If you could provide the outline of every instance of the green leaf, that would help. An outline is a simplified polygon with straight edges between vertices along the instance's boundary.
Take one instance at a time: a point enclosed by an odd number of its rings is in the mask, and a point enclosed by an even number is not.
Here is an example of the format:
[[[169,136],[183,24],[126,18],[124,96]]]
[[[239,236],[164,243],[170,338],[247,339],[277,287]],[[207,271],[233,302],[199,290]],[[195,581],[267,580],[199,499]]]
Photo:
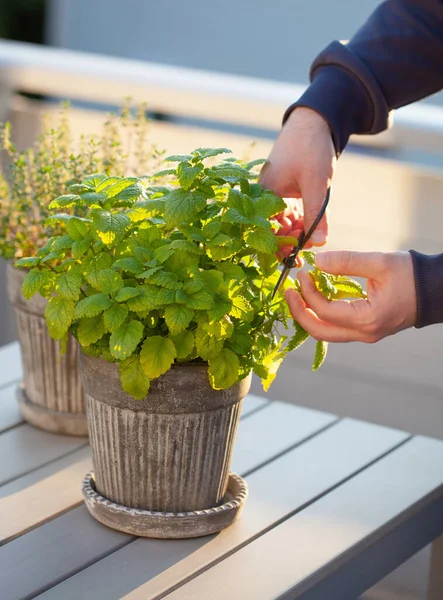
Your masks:
[[[81,198],[85,201],[88,206],[101,205],[107,200],[107,198],[106,194],[87,191],[89,192],[83,193],[81,194]]]
[[[71,236],[66,235],[55,238],[52,238],[53,242],[51,247],[54,251],[58,252],[66,249],[71,247],[72,246],[74,241],[71,237]]]
[[[198,148],[193,152],[200,158],[198,159],[203,160],[210,157],[214,157],[221,154],[228,153],[232,153],[232,151],[226,148]]]
[[[171,304],[165,308],[164,315],[165,320],[171,335],[177,335],[187,328],[194,315],[194,311],[190,308],[179,304]]]
[[[111,306],[112,302],[106,294],[101,293],[99,294],[95,294],[83,299],[77,304],[75,308],[74,317],[76,320],[85,317],[93,317],[101,313],[105,310]]]
[[[196,348],[199,356],[205,360],[208,360],[210,357],[219,353],[223,347],[223,340],[209,334],[207,330],[205,329],[204,324],[200,324],[195,333],[195,338]]]
[[[123,360],[132,355],[143,337],[144,328],[142,322],[135,320],[130,320],[125,322],[115,331],[111,334],[110,341],[110,350],[112,355],[119,360]]]
[[[45,271],[41,271],[37,269],[33,269],[27,273],[23,281],[22,288],[22,292],[25,298],[29,300],[33,295],[39,291],[46,281],[47,275]]]
[[[176,348],[177,354],[177,359],[181,360],[185,359],[192,354],[194,347],[194,333],[188,330],[184,330],[179,333],[173,336],[171,333],[170,337]],[[180,307],[181,309],[184,307]]]
[[[246,232],[245,237],[246,243],[252,248],[264,253],[273,253],[277,251],[278,247],[275,234],[271,230],[267,229],[256,229],[258,230],[250,231]]]
[[[104,321],[104,325],[107,331],[112,332],[116,331],[123,323],[127,317],[129,310],[125,305],[119,304],[114,303],[110,308],[104,311],[103,316]]]
[[[143,266],[136,258],[132,257],[124,257],[126,258],[121,258],[115,261],[113,265],[113,269],[121,269],[128,272],[138,275],[144,270]]]
[[[246,319],[249,312],[253,317],[253,309],[249,303],[244,297],[240,296],[236,296],[231,298],[232,304],[232,308],[229,314],[238,319]]]
[[[147,396],[150,386],[150,380],[144,371],[141,365],[140,358],[138,355],[134,355],[123,361],[119,365],[120,378],[123,390],[137,400],[142,400]]]
[[[49,203],[49,209],[56,209],[67,208],[75,206],[80,202],[81,204],[81,196],[74,194],[70,195],[62,195],[58,197],[54,200]]]
[[[300,257],[310,265],[315,267],[315,253],[312,251],[303,250],[305,251],[300,252]]]
[[[67,224],[70,220],[72,216],[65,213],[58,213],[47,218],[44,223],[44,226],[47,227],[59,224],[59,223],[63,223]]]
[[[119,290],[114,299],[118,302],[124,302],[132,298],[138,297],[141,293],[141,292],[140,288],[128,287],[123,287],[123,288]]]
[[[123,179],[122,178],[117,176],[108,176],[101,180],[101,181],[96,187],[96,191],[101,192],[105,191],[108,188],[114,184],[119,182]]]
[[[153,255],[154,259],[158,261],[159,263],[163,263],[175,253],[174,249],[168,244],[169,245],[165,245],[161,246],[154,251]]]
[[[155,273],[150,277],[150,283],[151,283],[170,289],[174,290],[179,289],[181,285],[179,282],[177,275],[162,270]]]
[[[216,264],[216,268],[224,274],[226,278],[230,279],[234,279],[240,281],[244,280],[247,276],[241,266],[234,264],[230,262],[220,262]]]
[[[87,222],[77,217],[71,217],[66,223],[66,229],[71,238],[75,240],[81,240],[87,235],[89,231],[89,227]]]
[[[76,301],[80,295],[80,291],[82,283],[82,279],[80,275],[76,273],[72,272],[68,272],[60,274],[56,277],[55,282],[55,289],[59,296],[67,299]]]
[[[304,330],[299,324],[294,321],[295,333],[289,341],[286,347],[286,351],[289,352],[295,350],[301,346],[309,337],[309,333]]]
[[[97,342],[106,332],[104,324],[102,314],[94,317],[89,318],[85,318],[80,321],[77,331],[78,340],[82,346],[88,346]]]
[[[206,240],[210,240],[218,233],[219,233],[222,225],[223,224],[219,221],[209,221],[202,229],[202,233],[205,239]]]
[[[130,188],[138,185],[138,194],[139,196],[143,188],[139,185],[134,178],[125,178],[115,181],[111,182],[111,184],[107,186],[105,180],[99,187],[98,185],[97,191],[104,191],[109,199],[110,198],[126,199],[128,197],[123,198],[121,193]],[[105,187],[102,186],[106,185]]]
[[[165,211],[164,215],[167,223],[170,226],[175,226],[183,223],[187,223],[191,222],[198,212],[202,210],[206,205],[206,197],[200,192],[196,191],[192,192],[181,189],[177,189],[170,192],[166,198]]]
[[[178,166],[177,173],[181,187],[185,190],[189,190],[193,185],[196,179],[199,174],[203,169],[203,165],[201,164],[193,166],[186,162],[181,162]]]
[[[127,227],[131,224],[131,222],[128,216],[122,213],[112,213],[103,209],[99,209],[94,212],[93,220],[101,240],[105,245],[112,245],[115,241],[123,236]]]
[[[180,239],[172,241],[169,247],[174,250],[181,250],[189,252],[200,255],[204,252],[202,248],[197,244],[193,242],[185,240]]]
[[[127,305],[131,311],[138,312],[155,309],[158,305],[157,299],[157,295],[159,290],[153,286],[145,285],[138,288],[139,294],[135,297],[128,300]]]
[[[208,375],[211,386],[215,389],[225,389],[233,385],[238,380],[240,363],[236,354],[227,348],[223,348],[220,352],[208,360],[209,364]]]
[[[81,258],[89,249],[91,245],[92,241],[90,237],[87,237],[80,240],[75,240],[72,244],[72,254],[74,258]]]
[[[244,225],[250,224],[250,219],[245,216],[237,210],[230,207],[222,216],[222,221],[228,223]]]
[[[309,272],[316,285],[317,289],[328,299],[333,298],[337,293],[337,288],[332,284],[331,280],[331,276],[317,269]]]
[[[163,160],[166,162],[174,162],[189,161],[192,159],[192,155],[170,155]]]
[[[140,354],[140,361],[144,371],[148,376],[151,379],[157,378],[167,372],[170,368],[177,356],[177,351],[171,339],[158,336],[153,336],[147,338],[144,342]]]
[[[256,166],[266,163],[268,161],[265,159],[255,159],[245,164],[244,167],[249,170]]]
[[[96,189],[105,178],[106,180],[106,175],[102,174],[93,174],[89,176],[88,176],[83,180],[82,184],[89,186],[87,187],[93,187],[91,188]]]
[[[85,270],[84,274],[87,281],[91,286],[97,289],[98,287],[98,275],[102,270],[110,268],[112,265],[112,258],[108,253],[102,252],[95,256],[86,260],[85,263]]]
[[[347,277],[343,276],[338,276],[333,278],[333,284],[338,292],[333,295],[333,299],[350,298],[366,298],[366,294],[364,290],[361,285],[357,282]]]
[[[151,177],[151,179],[161,178],[167,176],[175,175],[176,173],[176,169],[172,168],[168,168],[170,169],[165,169],[155,172]]]
[[[50,335],[55,339],[61,339],[67,332],[72,322],[74,314],[74,301],[59,297],[53,297],[48,302],[45,309],[45,317]]]
[[[276,271],[278,267],[278,261],[275,254],[268,254],[258,253],[257,257],[259,265],[265,277],[269,277],[273,275]]]
[[[266,191],[254,202],[255,210],[255,214],[262,217],[266,218],[266,219],[274,216],[282,212],[286,209],[286,204],[283,199],[275,195],[271,191]]]
[[[262,383],[264,391],[268,391],[270,386],[274,380],[276,376],[278,369],[284,358],[285,354],[281,352],[279,346],[278,346],[263,359],[263,366],[266,371],[266,376],[262,378]]]
[[[317,341],[312,369],[314,371],[318,370],[323,363],[327,355],[328,343],[323,341]]]
[[[176,291],[171,289],[163,288],[157,290],[155,297],[155,302],[157,307],[161,307],[167,305],[175,303],[176,297]]]
[[[165,203],[164,200],[159,199],[157,200],[146,200],[135,203],[126,213],[132,222],[138,222],[143,221],[156,214],[162,214],[164,211],[164,207]]]
[[[39,264],[40,260],[39,257],[26,257],[20,259],[15,262],[14,266],[17,267],[28,268],[33,267]]]
[[[92,190],[92,187],[82,184],[72,184],[67,188],[69,192],[71,192],[75,194],[79,194],[87,192]]]
[[[98,285],[97,289],[104,293],[109,294],[113,294],[118,292],[124,285],[121,275],[112,269],[105,269],[99,273],[97,280]]]

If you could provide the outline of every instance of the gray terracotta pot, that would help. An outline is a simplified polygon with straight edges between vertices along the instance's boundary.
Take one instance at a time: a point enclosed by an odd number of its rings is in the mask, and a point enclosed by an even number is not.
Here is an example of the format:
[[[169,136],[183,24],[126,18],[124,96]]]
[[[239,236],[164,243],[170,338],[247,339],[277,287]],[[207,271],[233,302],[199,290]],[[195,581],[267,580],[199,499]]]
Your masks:
[[[95,488],[102,497],[121,506],[174,513],[198,511],[215,507],[223,502],[227,488],[232,451],[243,399],[250,387],[250,377],[225,390],[214,390],[209,386],[207,365],[192,363],[173,366],[166,374],[153,381],[147,397],[139,402],[122,391],[117,366],[98,358],[81,355],[81,373],[86,396],[90,441],[93,453]]]
[[[22,282],[26,274],[25,270],[15,268],[9,263],[7,270],[7,279],[8,295],[15,312],[23,366],[23,382],[18,391],[18,399],[21,411],[26,420],[37,427],[51,432],[83,436],[87,436],[87,426],[84,397],[78,371],[78,345],[74,338],[70,337],[65,354],[60,359],[60,343],[50,337],[44,317],[47,300],[38,294],[29,300],[25,299],[21,291]]]

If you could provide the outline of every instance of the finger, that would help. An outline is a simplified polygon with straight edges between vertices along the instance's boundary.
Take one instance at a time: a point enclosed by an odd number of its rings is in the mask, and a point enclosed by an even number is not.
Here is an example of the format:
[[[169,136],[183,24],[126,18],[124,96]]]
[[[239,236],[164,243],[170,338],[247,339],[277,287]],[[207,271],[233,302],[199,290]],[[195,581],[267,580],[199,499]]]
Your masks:
[[[278,230],[277,235],[284,235],[284,236],[288,235],[291,230],[293,225],[291,220],[287,217],[284,216],[279,219],[279,223],[283,226]]]
[[[330,342],[339,342],[362,341],[362,336],[358,331],[331,324],[318,318],[314,311],[308,308],[299,293],[293,289],[288,289],[285,293],[285,298],[288,304],[292,317],[315,339]]]
[[[277,195],[283,198],[287,198],[300,197],[300,190],[295,178],[293,176],[293,170],[290,164],[277,158],[275,159],[269,159],[263,166],[258,178],[258,183],[265,189],[270,190]]]
[[[317,267],[328,273],[362,277],[379,281],[381,277],[385,274],[387,255],[380,252],[333,251],[317,253],[315,259]]]
[[[300,272],[298,275],[304,300],[312,310],[316,313],[318,317],[332,324],[354,329],[358,329],[370,320],[368,313],[371,309],[369,301],[364,299],[359,299],[352,301],[337,300],[329,301],[318,291],[312,278],[307,272]]]
[[[322,208],[326,196],[327,188],[321,185],[303,184],[302,191],[305,231],[307,232],[313,224],[315,220],[318,216]],[[325,213],[311,236],[310,241],[313,246],[320,246],[326,244],[328,233],[328,223],[327,214]]]

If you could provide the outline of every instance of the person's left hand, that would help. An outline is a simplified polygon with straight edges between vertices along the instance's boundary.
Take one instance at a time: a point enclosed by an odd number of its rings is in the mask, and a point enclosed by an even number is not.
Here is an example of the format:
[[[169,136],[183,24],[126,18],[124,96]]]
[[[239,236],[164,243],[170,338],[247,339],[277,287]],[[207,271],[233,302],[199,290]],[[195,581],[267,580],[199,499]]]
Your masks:
[[[298,276],[301,286],[301,294],[294,289],[289,289],[284,293],[293,317],[314,339],[332,342],[344,342],[357,341],[373,343],[404,329],[414,326],[417,312],[416,295],[412,258],[409,252],[384,253],[376,252],[368,253],[344,251],[331,251],[316,254],[316,264],[319,269],[332,274],[367,278],[367,298],[349,301],[341,300],[328,301],[317,289],[309,273],[299,271]]]

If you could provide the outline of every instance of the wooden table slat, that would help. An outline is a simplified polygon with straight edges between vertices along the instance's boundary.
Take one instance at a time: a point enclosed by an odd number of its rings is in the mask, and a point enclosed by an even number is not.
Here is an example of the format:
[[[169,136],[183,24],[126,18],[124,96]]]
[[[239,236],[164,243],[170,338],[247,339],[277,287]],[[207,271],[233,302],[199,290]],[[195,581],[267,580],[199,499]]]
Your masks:
[[[23,419],[20,412],[16,398],[17,381],[16,382],[0,388],[0,434],[5,431],[23,422]]]
[[[37,429],[27,424],[22,425],[0,434],[0,454],[3,458],[0,462],[0,485],[10,481],[71,452],[87,444],[87,439],[82,437],[72,437],[48,433]]]
[[[116,600],[124,596],[132,600],[156,598],[191,575],[203,569],[243,545],[293,512],[321,495],[407,439],[407,434],[366,423],[347,420],[340,422],[248,476],[249,496],[242,516],[236,524],[218,535],[191,541],[172,542],[168,541],[139,539],[74,576],[44,594],[41,600],[75,600],[79,597],[93,600]],[[207,595],[194,598],[211,598]],[[104,579],[108,585],[103,586]]]
[[[18,342],[13,342],[13,343],[0,347],[0,387],[2,387],[16,381],[20,380],[22,376],[22,368],[20,350]]]
[[[443,496],[443,443],[429,438],[416,437],[412,439],[381,461],[375,464],[277,527],[167,596],[168,600],[193,600],[200,598],[243,600],[250,597],[256,600],[268,600],[272,598],[300,598],[328,575],[335,572],[376,540],[380,540],[391,531]]]
[[[124,535],[126,541],[109,536],[109,529],[95,522],[87,512],[86,508],[82,506],[64,514],[11,541],[0,548],[0,590],[8,590],[7,598],[26,597],[56,584],[74,573],[83,569],[129,542],[133,538]],[[299,411],[292,406],[282,405],[281,416],[288,418],[294,413],[299,417],[293,421],[293,442],[295,443],[305,436],[307,429],[313,431],[313,422],[317,419],[317,427],[319,431],[324,427],[325,419],[324,414],[303,409]],[[272,410],[273,404],[252,414],[240,423],[250,423],[253,429],[255,422],[262,423],[262,414]],[[279,424],[270,419],[269,424],[269,434],[271,438],[279,435]],[[263,461],[263,453],[259,452],[255,464],[253,456],[244,461],[251,469]],[[269,454],[264,458],[270,458],[276,447],[269,447]],[[241,446],[247,453],[251,448],[249,444]],[[243,432],[239,431],[237,439],[241,439]],[[238,460],[242,462],[242,456],[238,455]],[[86,551],[89,541],[91,549]],[[245,435],[250,435],[247,427]],[[69,552],[64,551],[69,545]],[[75,512],[75,519],[71,516]]]

